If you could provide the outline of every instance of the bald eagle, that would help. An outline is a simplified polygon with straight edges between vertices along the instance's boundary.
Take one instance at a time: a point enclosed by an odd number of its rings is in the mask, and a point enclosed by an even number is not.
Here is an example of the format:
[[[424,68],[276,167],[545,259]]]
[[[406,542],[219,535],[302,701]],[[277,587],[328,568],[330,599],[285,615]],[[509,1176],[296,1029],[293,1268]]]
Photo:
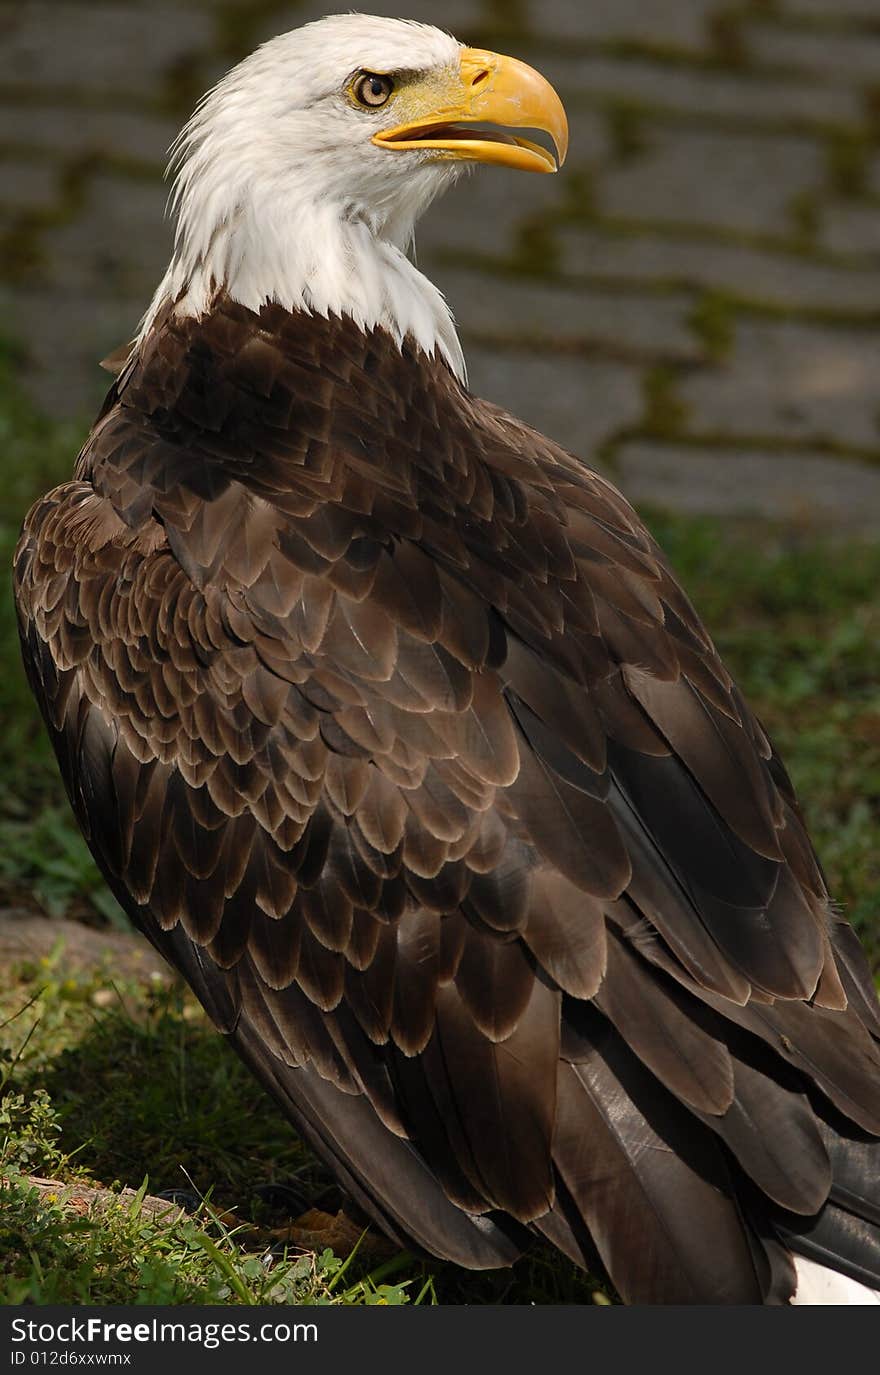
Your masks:
[[[133,922],[187,979],[209,1015],[354,1199],[395,1242],[472,1269],[509,1265],[537,1234],[580,1265],[601,1266],[628,1303],[880,1303],[880,1013],[866,962],[850,926],[833,908],[785,769],[652,538],[614,486],[546,438],[469,392],[451,313],[408,255],[418,217],[472,163],[550,173],[557,158],[521,131],[544,133],[564,160],[568,127],[558,95],[532,68],[413,23],[346,14],[268,41],[205,96],[178,142],[174,257],[68,481],[38,501],[26,519],[14,571],[25,663],[81,827],[110,887]]]

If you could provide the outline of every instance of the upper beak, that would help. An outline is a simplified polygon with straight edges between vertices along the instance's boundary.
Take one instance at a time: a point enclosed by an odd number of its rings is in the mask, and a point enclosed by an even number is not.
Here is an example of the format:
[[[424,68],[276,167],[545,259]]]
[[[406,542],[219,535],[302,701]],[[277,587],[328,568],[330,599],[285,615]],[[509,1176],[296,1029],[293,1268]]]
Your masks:
[[[439,92],[412,120],[376,134],[372,142],[388,149],[430,149],[442,151],[446,157],[466,159],[544,173],[556,172],[565,160],[568,148],[568,123],[562,102],[553,87],[536,71],[520,61],[487,51],[466,48],[462,51],[459,70],[452,82],[452,90]],[[554,142],[559,162],[541,145],[510,134],[459,129],[456,124],[489,123],[506,128],[532,128],[548,134]]]

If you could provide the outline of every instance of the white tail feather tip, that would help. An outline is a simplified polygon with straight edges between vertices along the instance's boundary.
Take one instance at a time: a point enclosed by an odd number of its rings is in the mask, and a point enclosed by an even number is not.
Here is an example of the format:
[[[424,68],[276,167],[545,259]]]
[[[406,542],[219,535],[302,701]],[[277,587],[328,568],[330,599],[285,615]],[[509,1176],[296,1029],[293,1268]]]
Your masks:
[[[791,1301],[791,1305],[880,1305],[880,1292],[872,1290],[855,1280],[803,1257],[796,1257],[797,1290]]]

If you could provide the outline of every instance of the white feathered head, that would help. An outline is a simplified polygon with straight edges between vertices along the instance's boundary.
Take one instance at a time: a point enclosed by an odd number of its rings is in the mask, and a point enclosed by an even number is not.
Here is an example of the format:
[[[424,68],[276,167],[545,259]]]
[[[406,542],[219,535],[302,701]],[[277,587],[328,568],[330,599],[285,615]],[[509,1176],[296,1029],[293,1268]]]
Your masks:
[[[289,308],[350,314],[363,325],[380,324],[451,352],[437,319],[439,295],[405,261],[417,220],[431,202],[468,166],[480,162],[539,172],[555,172],[557,159],[540,145],[509,130],[540,130],[552,137],[560,164],[567,150],[567,124],[560,98],[537,72],[517,60],[465,47],[442,30],[414,22],[350,14],[330,17],[271,40],[232,70],[205,96],[176,143],[173,160],[177,176],[171,204],[178,219],[174,258],[158,297],[179,300],[182,308],[197,314],[220,287],[256,310],[266,300],[277,300]]]

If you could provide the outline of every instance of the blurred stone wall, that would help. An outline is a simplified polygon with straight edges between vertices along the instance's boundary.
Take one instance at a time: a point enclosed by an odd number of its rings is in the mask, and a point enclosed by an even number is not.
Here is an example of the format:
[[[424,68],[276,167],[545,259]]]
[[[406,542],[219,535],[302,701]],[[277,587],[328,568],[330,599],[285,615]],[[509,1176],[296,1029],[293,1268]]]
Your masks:
[[[364,0],[362,8],[439,23],[465,40],[525,56],[554,80],[570,112],[573,149],[564,173],[552,179],[484,168],[431,211],[419,235],[419,264],[444,288],[461,323],[474,390],[503,403],[588,459],[606,464],[634,499],[695,511],[764,514],[851,534],[880,527],[880,0],[395,0]],[[168,257],[170,240],[161,175],[168,145],[199,94],[259,41],[325,12],[325,5],[285,0],[21,0],[0,4],[0,328],[24,346],[28,384],[52,413],[88,420],[107,383],[96,361],[132,334]]]

